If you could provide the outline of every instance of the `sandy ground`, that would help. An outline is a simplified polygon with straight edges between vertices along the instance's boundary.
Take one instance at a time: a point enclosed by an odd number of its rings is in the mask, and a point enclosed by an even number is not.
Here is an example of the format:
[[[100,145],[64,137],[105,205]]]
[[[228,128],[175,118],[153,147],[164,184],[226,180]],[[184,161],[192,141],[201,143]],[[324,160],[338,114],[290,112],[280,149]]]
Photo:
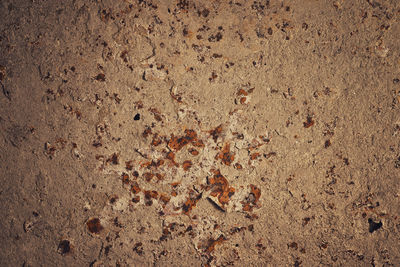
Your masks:
[[[396,0],[264,0],[154,1],[148,0],[88,1],[0,0],[0,136],[1,266],[400,266],[400,2]]]

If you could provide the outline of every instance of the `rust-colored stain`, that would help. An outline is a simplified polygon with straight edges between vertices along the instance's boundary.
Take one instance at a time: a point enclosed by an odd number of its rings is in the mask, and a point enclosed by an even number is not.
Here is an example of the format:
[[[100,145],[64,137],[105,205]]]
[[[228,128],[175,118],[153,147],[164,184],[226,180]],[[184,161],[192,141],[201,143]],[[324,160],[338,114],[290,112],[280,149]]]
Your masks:
[[[147,206],[151,206],[153,203],[152,199],[157,199],[158,195],[158,192],[153,190],[154,191],[146,190],[144,192],[145,201],[145,205]]]
[[[164,160],[163,159],[159,159],[155,161],[155,160],[148,161],[141,163],[141,167],[144,168],[150,169],[153,168],[157,168],[163,165],[164,164]]]
[[[308,115],[305,123],[304,121],[303,124],[304,128],[308,128],[314,125],[315,121],[313,119],[310,115]]]
[[[126,161],[125,163],[126,167],[125,167],[127,171],[131,171],[133,168],[133,163],[131,159],[130,161]]]
[[[227,240],[223,235],[221,235],[216,239],[210,239],[209,238],[208,243],[205,248],[205,252],[210,253],[214,251],[216,246]]]
[[[114,153],[106,160],[107,163],[111,163],[115,165],[118,165],[119,163],[119,158],[118,154]]]
[[[164,175],[159,173],[156,173],[155,175],[156,177],[159,181],[164,179]]]
[[[177,186],[181,184],[181,183],[179,180],[178,182],[174,182],[170,184],[172,187],[172,188],[176,188]]]
[[[196,194],[196,192],[192,190],[189,192],[189,196],[183,206],[182,205],[182,210],[183,214],[188,215],[193,208],[194,206],[195,208],[196,204],[200,198],[201,198],[202,194]]]
[[[173,150],[178,151],[182,148],[190,142],[186,139],[188,138],[180,137],[176,137],[173,135],[172,135],[168,143],[168,147]]]
[[[205,146],[202,140],[196,140],[192,142],[192,144],[193,146],[201,148]]]
[[[230,166],[234,159],[234,154],[230,152],[230,144],[228,143],[227,142],[219,154],[217,154],[216,159],[221,159],[224,164],[228,166]]]
[[[144,192],[145,198],[151,199],[149,198],[157,199],[158,195],[158,192],[153,190],[152,191],[148,190],[145,190]]]
[[[153,137],[151,144],[151,145],[156,146],[160,145],[162,143],[162,139],[157,135],[159,134],[154,134]]]
[[[171,151],[169,151],[166,155],[166,157],[169,161],[170,159],[171,165],[172,166],[174,166],[178,167],[179,165],[180,164],[176,163],[175,158],[175,153]]]
[[[165,204],[166,204],[170,201],[171,197],[164,194],[161,194],[160,196],[160,200]]]
[[[215,129],[209,131],[209,133],[212,137],[215,143],[216,143],[218,138],[222,132],[222,125],[217,126]]]
[[[88,220],[86,224],[87,224],[87,227],[90,233],[95,234],[99,234],[104,228],[101,224],[99,218],[92,218]]]
[[[194,156],[195,156],[199,155],[199,151],[197,151],[197,150],[193,148],[189,148],[188,151],[188,152]]]
[[[183,169],[186,171],[187,171],[191,168],[192,164],[193,163],[189,160],[185,160],[182,164]]]
[[[131,192],[135,194],[138,194],[141,190],[137,182],[133,182],[131,186]]]
[[[123,185],[124,184],[129,184],[130,181],[129,176],[127,173],[123,173],[121,178],[122,178]]]
[[[251,190],[248,196],[245,200],[241,202],[243,206],[243,211],[252,211],[255,206],[257,206],[259,200],[261,196],[261,191],[259,188],[252,184],[250,184],[250,190]]]
[[[255,152],[250,155],[250,159],[253,160],[257,159],[260,155],[260,153],[256,152]]]
[[[172,134],[170,139],[168,143],[168,147],[172,150],[177,151],[181,150],[183,147],[191,143],[195,146],[200,147],[204,146],[203,142],[197,139],[197,134],[194,130],[188,129],[185,130],[185,135],[180,137],[175,136]]]
[[[154,176],[154,174],[150,172],[147,172],[143,174],[143,179],[144,177],[147,182],[151,181],[151,180]]]
[[[155,108],[149,108],[149,110],[153,115],[156,121],[162,121],[162,119],[160,111],[159,111]]]
[[[140,201],[140,196],[136,196],[132,198],[132,202],[135,203],[139,203]]]
[[[241,164],[239,163],[235,163],[234,166],[237,170],[242,170],[243,168]]]
[[[142,134],[143,137],[146,138],[151,134],[152,134],[152,131],[150,127],[146,127],[146,128]]]
[[[240,89],[237,94],[239,96],[247,96],[248,95],[248,91],[247,93],[244,89]]]
[[[168,193],[163,193],[152,190],[145,190],[139,186],[139,183],[159,182],[171,174],[164,173],[165,169],[159,167],[166,165],[171,169],[172,173],[176,173],[177,169],[181,166],[185,172],[191,171],[194,164],[191,159],[186,159],[179,163],[175,162],[178,154],[180,159],[183,154],[179,154],[181,150],[187,149],[187,155],[198,156],[200,149],[205,147],[205,143],[201,140],[195,130],[191,129],[186,129],[182,135],[175,135],[171,133],[169,138],[158,133],[152,132],[152,127],[146,126],[143,137],[148,139],[151,151],[157,151],[162,153],[163,158],[152,158],[150,152],[146,149],[134,150],[145,159],[141,161],[125,161],[125,168],[128,173],[122,173],[122,180],[124,184],[130,185],[130,190],[133,195],[131,204],[140,202],[142,193],[144,205],[151,206],[157,202],[161,205],[163,209],[160,213],[161,217],[167,214],[180,214],[189,215],[202,197],[203,193],[208,192],[207,200],[218,210],[225,212],[228,205],[236,191],[236,188],[230,186],[227,179],[222,175],[220,169],[211,169],[212,176],[207,178],[207,183],[199,186],[200,191],[194,188],[189,190],[188,195],[183,204],[179,207],[167,205],[173,197],[177,197],[180,190],[181,181],[170,183],[172,190]],[[215,148],[217,152],[215,156],[215,163],[219,162],[224,165],[229,166],[233,166],[237,170],[242,170],[243,166],[239,163],[234,163],[235,159],[235,154],[231,149],[231,142],[223,142],[223,146]],[[251,212],[254,207],[258,207],[258,203],[261,193],[260,189],[253,185],[249,185],[251,190],[249,194],[241,203],[244,211]],[[248,148],[250,154],[250,158],[254,160],[260,157],[260,152],[253,151],[266,143],[261,136],[262,145],[258,139],[253,139]],[[216,239],[210,239],[203,248],[208,253],[214,252],[215,246],[226,240],[223,235]],[[223,129],[221,124],[214,129],[206,132],[215,142],[220,141]],[[118,164],[119,160],[119,154],[115,153],[107,160],[112,164]],[[171,230],[167,227],[169,233],[165,232],[160,240],[165,240],[171,236]],[[250,213],[246,213],[247,217],[253,220],[257,216]],[[240,133],[235,133],[238,139],[242,139],[245,137]],[[152,108],[153,115],[160,115],[160,120],[162,119],[161,115]],[[239,93],[244,97],[248,93],[244,91]],[[202,162],[200,162],[200,167],[203,167]],[[139,173],[136,169],[143,170]],[[160,149],[161,145],[166,147]],[[214,229],[220,227],[215,225]],[[146,188],[145,183],[142,187]]]
[[[220,172],[220,170],[213,170],[214,174],[214,176],[210,178],[208,178],[208,186],[211,191],[210,195],[218,198],[219,203],[223,206],[228,203],[231,196],[235,193],[235,189],[233,187],[229,187],[228,181],[226,179]]]
[[[261,194],[261,189],[260,189],[254,185],[252,184],[250,184],[251,192],[255,197],[254,204],[257,204],[258,200],[259,201]]]

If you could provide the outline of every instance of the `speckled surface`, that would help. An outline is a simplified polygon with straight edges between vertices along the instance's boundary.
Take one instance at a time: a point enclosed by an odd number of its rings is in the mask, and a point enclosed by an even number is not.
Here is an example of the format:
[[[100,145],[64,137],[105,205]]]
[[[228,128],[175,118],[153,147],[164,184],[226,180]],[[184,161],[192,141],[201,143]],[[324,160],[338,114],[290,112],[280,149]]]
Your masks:
[[[396,266],[400,265],[400,40],[400,2],[387,0],[201,1],[80,1],[5,1],[0,1],[0,124],[1,232],[0,266]]]

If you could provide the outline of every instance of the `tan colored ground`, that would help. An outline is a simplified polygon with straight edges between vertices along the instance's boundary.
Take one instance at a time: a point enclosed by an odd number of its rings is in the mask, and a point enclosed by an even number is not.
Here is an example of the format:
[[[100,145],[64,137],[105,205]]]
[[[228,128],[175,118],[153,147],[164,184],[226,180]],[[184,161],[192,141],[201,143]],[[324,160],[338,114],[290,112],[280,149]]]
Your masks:
[[[1,0],[0,5],[0,171],[1,233],[0,266],[400,266],[400,2],[396,0],[275,0],[167,1]]]

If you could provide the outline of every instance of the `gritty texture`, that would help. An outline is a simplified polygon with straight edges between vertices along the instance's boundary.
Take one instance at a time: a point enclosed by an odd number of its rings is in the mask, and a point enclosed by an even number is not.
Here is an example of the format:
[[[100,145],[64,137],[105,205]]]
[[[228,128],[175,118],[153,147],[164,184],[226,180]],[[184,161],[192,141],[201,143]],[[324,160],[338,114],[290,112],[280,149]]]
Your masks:
[[[174,1],[126,0],[85,1],[1,0],[0,5],[0,171],[1,232],[0,266],[400,266],[400,2],[396,0],[268,0],[256,1],[234,0],[178,0]]]

